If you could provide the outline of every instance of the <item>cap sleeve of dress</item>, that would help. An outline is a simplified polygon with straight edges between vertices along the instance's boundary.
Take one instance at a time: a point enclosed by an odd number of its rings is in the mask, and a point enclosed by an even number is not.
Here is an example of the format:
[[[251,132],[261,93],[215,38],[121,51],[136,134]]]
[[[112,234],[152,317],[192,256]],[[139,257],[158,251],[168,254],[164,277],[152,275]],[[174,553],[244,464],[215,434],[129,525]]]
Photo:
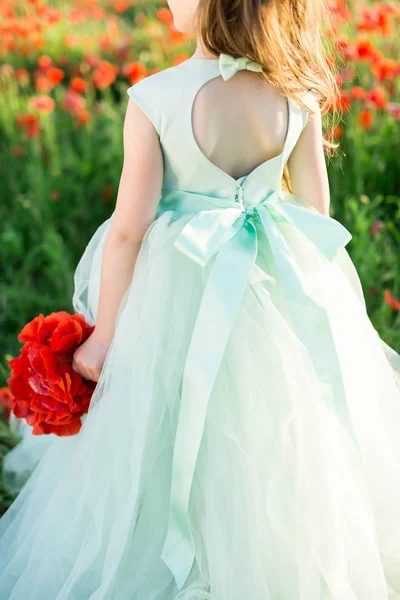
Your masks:
[[[160,134],[160,123],[158,107],[158,95],[153,91],[154,85],[153,77],[150,76],[141,80],[127,89],[127,93],[128,95],[149,119],[152,123],[159,136]]]

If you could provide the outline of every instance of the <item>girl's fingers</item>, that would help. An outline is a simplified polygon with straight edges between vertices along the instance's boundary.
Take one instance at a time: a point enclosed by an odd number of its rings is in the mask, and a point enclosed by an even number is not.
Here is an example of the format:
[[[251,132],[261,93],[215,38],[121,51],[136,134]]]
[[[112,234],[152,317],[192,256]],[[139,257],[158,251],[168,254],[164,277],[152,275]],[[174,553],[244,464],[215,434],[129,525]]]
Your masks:
[[[98,376],[97,369],[93,368],[84,368],[81,373],[84,378],[92,381],[97,382],[99,377]]]
[[[98,382],[100,375],[100,370],[96,368],[91,368],[84,365],[80,363],[73,357],[72,362],[72,368],[84,378],[93,381]]]
[[[79,367],[75,358],[75,356],[73,356],[72,363],[72,369],[79,373],[80,373],[80,371]]]
[[[89,372],[87,368],[82,364],[78,362],[74,357],[72,363],[72,368],[85,379],[90,379]]]

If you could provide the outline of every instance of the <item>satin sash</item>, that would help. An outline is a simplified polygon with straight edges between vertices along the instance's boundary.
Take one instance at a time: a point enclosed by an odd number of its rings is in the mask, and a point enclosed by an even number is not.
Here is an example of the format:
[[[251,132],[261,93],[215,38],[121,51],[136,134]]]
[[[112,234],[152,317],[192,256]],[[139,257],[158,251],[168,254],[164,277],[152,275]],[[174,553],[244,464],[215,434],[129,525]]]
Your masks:
[[[189,517],[189,501],[196,463],[205,424],[208,404],[230,335],[258,250],[258,234],[255,222],[259,221],[267,237],[279,278],[279,282],[288,298],[298,304],[315,308],[321,314],[320,326],[329,329],[329,320],[325,310],[313,296],[279,227],[278,222],[289,223],[305,234],[326,258],[331,260],[339,248],[345,246],[352,237],[348,230],[334,219],[300,205],[282,202],[278,192],[273,192],[259,204],[246,207],[241,200],[237,208],[232,206],[202,210],[193,215],[175,240],[175,247],[202,267],[215,256],[204,291],[189,347],[183,375],[180,409],[173,455],[169,520],[167,533],[161,557],[174,576],[178,589],[182,588],[191,570],[195,556]],[[293,327],[300,340],[307,344],[311,333],[293,311]],[[314,356],[318,362],[318,348]],[[266,278],[275,279],[266,274]]]

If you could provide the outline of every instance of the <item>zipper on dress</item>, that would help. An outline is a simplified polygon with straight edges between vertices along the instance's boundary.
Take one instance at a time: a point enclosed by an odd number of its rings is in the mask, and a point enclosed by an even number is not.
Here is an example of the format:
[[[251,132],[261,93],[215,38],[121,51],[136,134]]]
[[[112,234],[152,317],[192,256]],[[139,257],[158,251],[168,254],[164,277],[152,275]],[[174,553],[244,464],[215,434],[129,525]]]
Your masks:
[[[235,201],[243,205],[244,193],[242,184],[238,183],[236,185]]]

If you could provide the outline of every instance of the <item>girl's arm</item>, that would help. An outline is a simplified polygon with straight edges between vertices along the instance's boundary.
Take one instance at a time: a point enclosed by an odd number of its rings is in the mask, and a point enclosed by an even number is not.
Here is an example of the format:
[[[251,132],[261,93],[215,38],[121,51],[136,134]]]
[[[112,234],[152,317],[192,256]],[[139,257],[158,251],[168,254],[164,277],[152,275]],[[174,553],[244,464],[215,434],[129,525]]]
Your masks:
[[[293,192],[305,205],[310,205],[314,207],[323,214],[329,216],[330,196],[329,184],[324,154],[323,145],[322,128],[320,107],[315,99],[310,94],[307,99],[307,103],[313,112],[309,114],[308,121],[293,150],[287,163]]]
[[[162,153],[157,133],[152,123],[132,99],[129,99],[123,129],[124,158],[114,215],[104,245],[101,269],[100,293],[95,328],[88,340],[78,348],[73,357],[73,368],[86,378],[97,381],[114,334],[116,317],[121,301],[131,282],[136,261],[143,238],[150,224],[154,221],[161,193],[163,170]]]

